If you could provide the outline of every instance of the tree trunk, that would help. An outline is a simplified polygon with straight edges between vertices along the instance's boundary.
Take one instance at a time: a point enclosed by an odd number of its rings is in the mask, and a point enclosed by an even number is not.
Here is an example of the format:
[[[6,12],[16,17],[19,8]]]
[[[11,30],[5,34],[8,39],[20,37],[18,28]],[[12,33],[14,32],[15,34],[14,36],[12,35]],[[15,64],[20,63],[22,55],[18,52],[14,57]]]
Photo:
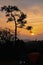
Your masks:
[[[17,36],[17,25],[15,16],[12,14],[12,13],[11,11],[11,15],[14,19],[15,27],[15,42],[16,44]]]
[[[15,42],[16,44],[17,36],[17,24],[15,19],[14,17],[15,27]]]

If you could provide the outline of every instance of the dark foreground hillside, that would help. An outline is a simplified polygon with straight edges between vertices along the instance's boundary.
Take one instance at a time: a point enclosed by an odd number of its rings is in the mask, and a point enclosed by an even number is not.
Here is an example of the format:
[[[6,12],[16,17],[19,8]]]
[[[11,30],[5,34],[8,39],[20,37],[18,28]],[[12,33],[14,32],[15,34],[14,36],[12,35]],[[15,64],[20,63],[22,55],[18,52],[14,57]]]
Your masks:
[[[15,45],[14,41],[7,41],[7,42],[3,44],[4,43],[0,42],[0,65],[43,65],[43,41],[34,41],[26,42],[26,43],[21,40],[17,40],[16,44]],[[36,62],[35,60],[36,58]]]

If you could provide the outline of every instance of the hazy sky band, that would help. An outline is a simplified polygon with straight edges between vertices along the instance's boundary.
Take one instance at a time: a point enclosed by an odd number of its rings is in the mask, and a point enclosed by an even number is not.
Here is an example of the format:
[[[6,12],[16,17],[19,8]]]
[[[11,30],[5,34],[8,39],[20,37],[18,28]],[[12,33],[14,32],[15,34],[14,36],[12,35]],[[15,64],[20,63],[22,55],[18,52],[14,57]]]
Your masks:
[[[0,5],[10,5],[8,4],[17,5],[23,7],[28,7],[34,5],[43,5],[43,0],[0,0]]]

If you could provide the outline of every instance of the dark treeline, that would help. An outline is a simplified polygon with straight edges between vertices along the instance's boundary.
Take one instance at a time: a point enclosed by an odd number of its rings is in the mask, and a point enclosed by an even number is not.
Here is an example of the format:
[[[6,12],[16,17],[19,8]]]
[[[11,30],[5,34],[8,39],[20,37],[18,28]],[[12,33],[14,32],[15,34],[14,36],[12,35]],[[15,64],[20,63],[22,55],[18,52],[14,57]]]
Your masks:
[[[29,54],[32,53],[36,53],[36,52],[40,54],[40,56],[36,63],[34,64],[36,65],[43,65],[43,40],[41,41],[31,41],[25,42],[22,40],[17,39],[16,44],[12,36],[14,35],[11,35],[9,31],[7,31],[3,30],[5,31],[0,31],[0,64],[3,65],[3,64],[6,65],[6,64],[9,65],[7,64],[12,65],[35,65],[32,63],[30,61]],[[12,40],[11,41],[11,39],[12,39]]]

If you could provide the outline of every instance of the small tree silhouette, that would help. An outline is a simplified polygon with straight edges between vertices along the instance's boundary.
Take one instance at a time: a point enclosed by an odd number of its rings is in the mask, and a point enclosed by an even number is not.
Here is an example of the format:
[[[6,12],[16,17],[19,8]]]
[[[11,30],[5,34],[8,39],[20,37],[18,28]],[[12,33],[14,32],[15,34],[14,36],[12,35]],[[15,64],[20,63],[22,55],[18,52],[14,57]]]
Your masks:
[[[8,29],[2,29],[4,30],[0,30],[0,38],[1,40],[10,41],[11,37],[10,29],[6,30]]]
[[[26,16],[17,6],[12,6],[8,5],[10,6],[5,6],[1,7],[1,11],[5,11],[6,15],[7,18],[8,16],[8,18],[7,22],[14,21],[15,23],[15,42],[16,44],[17,36],[17,27],[23,28],[25,25],[27,21],[25,20]],[[30,26],[29,26],[25,29],[30,30],[33,28]],[[17,12],[18,12],[18,13],[17,14]],[[18,18],[17,19],[17,17],[18,17]],[[19,25],[21,26],[18,26]]]

